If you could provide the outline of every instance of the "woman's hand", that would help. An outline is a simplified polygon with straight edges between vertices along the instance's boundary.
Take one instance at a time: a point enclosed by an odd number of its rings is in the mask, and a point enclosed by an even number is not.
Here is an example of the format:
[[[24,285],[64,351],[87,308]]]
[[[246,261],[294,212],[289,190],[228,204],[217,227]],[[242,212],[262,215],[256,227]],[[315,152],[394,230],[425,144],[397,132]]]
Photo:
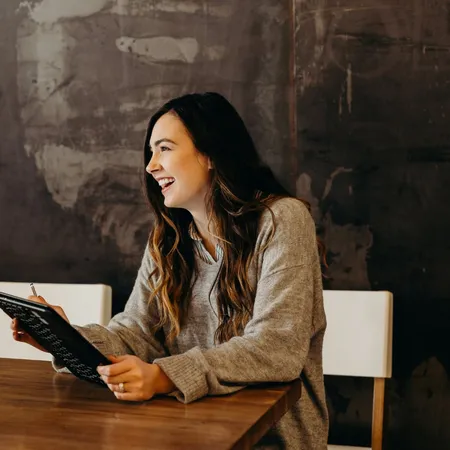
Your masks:
[[[146,363],[137,357],[130,355],[122,356],[111,356],[108,358],[112,361],[112,365],[100,366],[97,369],[103,380],[118,399],[129,401],[143,401],[151,399],[155,394],[166,394],[175,390],[175,386],[158,365]]]
[[[13,333],[13,339],[17,341],[26,343],[44,352],[48,352],[44,348],[33,339],[30,335],[20,328],[19,320],[13,319],[11,323],[10,327]],[[39,296],[29,296],[28,299],[35,302],[47,305],[54,309],[62,318],[69,322],[67,317],[62,308],[58,306],[50,305],[43,297]]]

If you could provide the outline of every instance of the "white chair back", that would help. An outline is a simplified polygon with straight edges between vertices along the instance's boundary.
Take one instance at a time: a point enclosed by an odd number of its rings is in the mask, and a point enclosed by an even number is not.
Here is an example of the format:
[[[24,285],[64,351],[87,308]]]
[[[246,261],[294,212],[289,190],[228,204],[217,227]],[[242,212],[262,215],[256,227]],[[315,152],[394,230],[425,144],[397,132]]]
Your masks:
[[[330,291],[324,290],[324,303],[327,320],[327,327],[324,340],[323,355],[324,373],[328,375],[337,375],[382,378],[390,378],[392,373],[392,339],[393,297],[391,293],[386,291]]]
[[[59,305],[64,309],[71,323],[81,325],[90,323],[107,324],[111,317],[112,292],[110,287],[102,284],[62,284],[36,283],[35,287],[38,294],[46,299],[50,304]],[[40,351],[28,345],[13,340],[10,325],[11,319],[0,309],[0,357],[20,359],[51,360],[51,355]],[[29,283],[15,282],[0,282],[0,291],[24,298],[32,294]]]
[[[327,328],[324,339],[323,354],[324,373],[328,375],[370,377],[374,379],[373,407],[372,418],[372,445],[368,450],[382,450],[384,409],[385,379],[392,377],[392,342],[393,312],[393,294],[386,291],[338,291],[324,290],[324,304],[327,321]],[[360,447],[354,447],[329,445],[327,450],[364,450]]]

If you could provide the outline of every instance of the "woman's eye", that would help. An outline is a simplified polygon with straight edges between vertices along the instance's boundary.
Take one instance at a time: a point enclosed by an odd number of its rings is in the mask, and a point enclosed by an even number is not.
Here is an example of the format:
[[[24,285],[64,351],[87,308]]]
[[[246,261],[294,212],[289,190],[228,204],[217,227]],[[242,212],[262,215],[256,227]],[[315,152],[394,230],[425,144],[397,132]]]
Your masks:
[[[167,151],[168,151],[171,149],[165,146],[161,146],[160,148],[162,152]]]

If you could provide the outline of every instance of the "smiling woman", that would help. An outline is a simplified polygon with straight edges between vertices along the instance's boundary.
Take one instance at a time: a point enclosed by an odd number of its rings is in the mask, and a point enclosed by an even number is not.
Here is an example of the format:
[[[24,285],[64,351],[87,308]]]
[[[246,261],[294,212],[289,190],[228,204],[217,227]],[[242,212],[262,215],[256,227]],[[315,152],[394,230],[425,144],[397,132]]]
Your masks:
[[[275,178],[271,170],[262,164],[251,137],[238,113],[226,99],[217,93],[187,95],[170,101],[161,107],[150,120],[144,145],[146,194],[155,219],[134,287],[123,313],[116,315],[106,327],[93,324],[76,328],[105,354],[110,354],[111,365],[99,367],[98,371],[117,398],[130,401],[147,400],[158,394],[170,394],[186,404],[205,396],[229,394],[255,383],[291,381],[300,378],[304,387],[302,397],[258,443],[257,448],[315,450],[326,450],[328,419],[323,380],[322,347],[326,323],[323,304],[320,260],[314,224],[306,204],[290,195]],[[25,335],[18,335],[15,328],[15,338],[30,343]],[[55,360],[57,370],[65,370]]]
[[[161,188],[164,196],[165,207],[182,208],[189,210],[199,222],[205,222],[206,217],[204,209],[205,199],[209,184],[211,164],[209,158],[197,150],[187,130],[177,115],[169,112],[162,115],[153,127],[150,144],[150,149],[152,153],[151,159],[146,168],[147,172],[153,176]]]

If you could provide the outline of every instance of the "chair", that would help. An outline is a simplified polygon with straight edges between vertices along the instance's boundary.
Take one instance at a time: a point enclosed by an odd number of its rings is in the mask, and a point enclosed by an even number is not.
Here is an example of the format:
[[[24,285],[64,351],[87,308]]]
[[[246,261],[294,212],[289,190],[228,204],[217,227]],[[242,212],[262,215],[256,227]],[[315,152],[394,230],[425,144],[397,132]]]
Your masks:
[[[393,295],[386,291],[338,291],[324,290],[324,303],[327,320],[327,328],[324,339],[323,354],[324,373],[328,375],[343,376],[370,377],[374,379],[372,422],[372,440],[371,450],[382,450],[385,384],[385,379],[392,377],[392,334],[393,312]],[[364,450],[360,447],[350,447],[329,445],[328,450],[342,450],[347,449]]]
[[[100,284],[87,285],[83,284],[54,284],[40,283],[35,285],[37,293],[46,299],[49,303],[61,306],[72,323],[82,325],[89,323],[98,323],[105,326],[111,317],[111,287]],[[49,353],[42,352],[29,345],[14,341],[10,327],[11,319],[0,309],[0,358],[30,359],[50,361],[52,357]],[[0,291],[25,298],[32,294],[29,283],[9,282],[0,282]]]

